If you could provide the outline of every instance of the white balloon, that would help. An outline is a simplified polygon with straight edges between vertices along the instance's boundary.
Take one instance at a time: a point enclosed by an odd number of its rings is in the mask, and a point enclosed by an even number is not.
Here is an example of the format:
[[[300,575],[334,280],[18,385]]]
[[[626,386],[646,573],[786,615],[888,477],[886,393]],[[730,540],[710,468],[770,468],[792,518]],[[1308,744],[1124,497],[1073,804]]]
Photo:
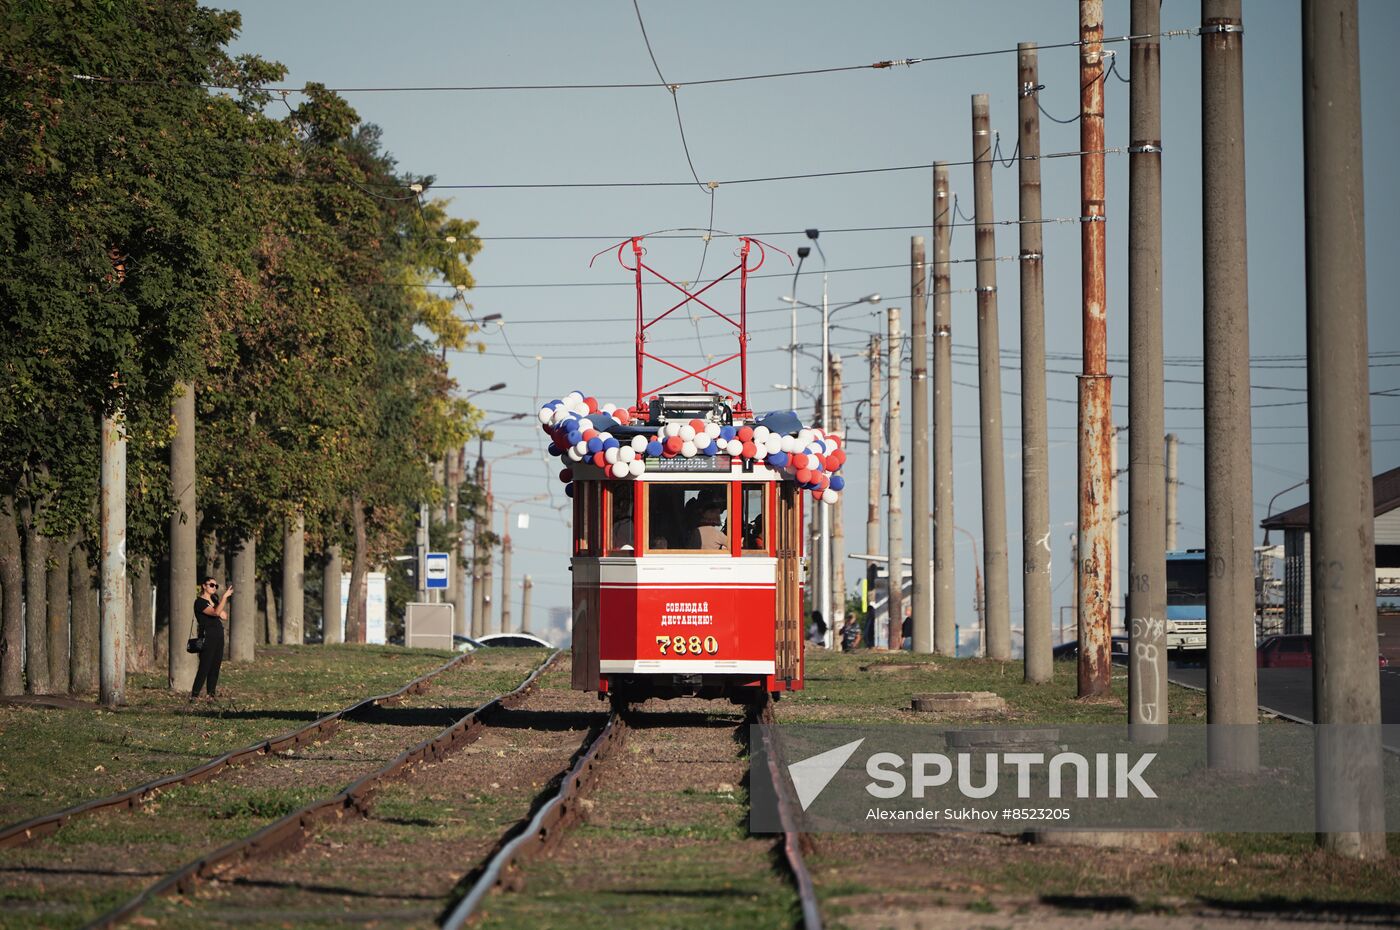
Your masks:
[[[715,438],[719,436],[721,432],[721,426],[717,423],[711,422],[706,424],[705,429],[705,433],[712,438]]]
[[[729,441],[726,446],[725,451],[732,456],[742,456],[743,443],[736,438]]]
[[[802,428],[797,434],[797,439],[804,445],[810,443],[814,437],[813,430],[809,428]]]
[[[775,434],[771,434],[765,439],[763,444],[767,454],[771,455],[782,451],[781,444],[781,438]]]
[[[685,441],[682,445],[681,454],[685,457],[692,457],[697,454],[697,450],[694,441]]]
[[[783,436],[780,440],[780,451],[790,454],[796,452],[799,447],[797,439],[791,436]]]
[[[834,505],[839,502],[839,492],[828,488],[823,491],[822,500],[823,504]]]
[[[617,450],[613,450],[618,453],[617,458],[618,461],[626,463],[633,461],[636,457],[637,453],[631,446],[622,446]]]
[[[618,463],[620,450],[617,448],[608,448],[604,450],[604,459],[606,463],[611,464]]]
[[[753,431],[753,441],[757,444],[761,444],[765,443],[770,434],[770,430],[764,426],[756,426]]]
[[[575,404],[572,408],[572,412],[581,417],[585,417],[589,415],[590,411],[585,403],[580,402]]]
[[[537,417],[542,424],[548,424],[551,422],[554,412],[549,408],[541,408],[538,412]]]
[[[675,422],[666,423],[663,429],[664,436],[668,438],[677,436],[681,434],[682,425]]]
[[[618,461],[611,464],[611,471],[614,476],[618,478],[622,478],[627,477],[630,473],[628,463]]]
[[[679,427],[678,434],[683,441],[688,442],[695,440],[696,436],[696,431],[690,424],[684,424]]]
[[[577,391],[572,391],[563,398],[563,403],[567,406],[573,406],[583,401],[584,399],[584,395]]]
[[[581,440],[573,446],[573,450],[581,456],[585,455],[587,452],[587,441]]]
[[[642,435],[637,435],[632,438],[630,445],[631,449],[638,453],[644,452],[648,444],[648,438]]]
[[[569,459],[575,462],[581,462],[583,458],[582,454],[579,453],[575,447],[570,447],[566,453]]]
[[[610,415],[614,413],[617,409],[617,405],[612,403],[607,403],[602,406],[601,411]]]
[[[640,477],[646,470],[644,459],[637,458],[627,464],[629,474],[633,477]]]
[[[694,443],[697,449],[702,451],[710,446],[714,439],[705,433],[700,433],[695,436]]]

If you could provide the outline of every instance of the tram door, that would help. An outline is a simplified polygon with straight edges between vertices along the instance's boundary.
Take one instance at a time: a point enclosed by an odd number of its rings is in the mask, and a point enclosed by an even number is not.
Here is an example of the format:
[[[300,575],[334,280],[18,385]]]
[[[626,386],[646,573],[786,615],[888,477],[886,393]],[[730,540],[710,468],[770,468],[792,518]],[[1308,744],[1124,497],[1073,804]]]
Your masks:
[[[793,482],[777,482],[778,502],[775,533],[777,564],[775,678],[789,681],[799,678],[803,644],[803,629],[800,569],[802,535],[800,490]]]

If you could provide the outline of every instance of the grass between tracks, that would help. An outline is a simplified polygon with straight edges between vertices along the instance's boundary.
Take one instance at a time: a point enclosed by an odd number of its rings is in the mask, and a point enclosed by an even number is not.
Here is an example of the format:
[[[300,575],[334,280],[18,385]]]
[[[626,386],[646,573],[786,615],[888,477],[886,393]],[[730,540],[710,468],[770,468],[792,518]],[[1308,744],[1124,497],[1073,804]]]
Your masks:
[[[1218,911],[1264,918],[1286,915],[1290,919],[1392,919],[1400,909],[1400,833],[1390,833],[1388,862],[1356,863],[1317,850],[1311,834],[1186,834],[1152,850],[1100,849],[1028,845],[1015,837],[986,834],[923,834],[820,834],[809,862],[830,924],[853,927],[944,926],[948,919],[929,919],[933,912],[966,911],[960,920],[973,925],[1031,925],[1049,910],[1133,917],[1148,914],[1164,917]],[[777,707],[781,723],[871,723],[937,726],[951,721],[910,710],[911,694],[932,691],[993,691],[1007,700],[1008,713],[992,719],[957,721],[961,726],[1058,724],[1121,725],[1126,716],[1126,674],[1115,667],[1112,699],[1077,701],[1074,663],[1057,661],[1052,684],[1026,685],[1020,663],[865,652],[844,654],[816,650],[807,652],[806,691],[785,696]],[[1204,724],[1206,699],[1198,692],[1171,685],[1168,698],[1172,724]],[[861,669],[891,663],[906,664],[908,669]]]
[[[229,751],[287,732],[362,698],[394,690],[451,659],[452,653],[391,647],[335,646],[261,647],[253,663],[224,663],[217,703],[189,705],[186,695],[168,691],[164,674],[136,674],[127,682],[128,707],[116,710],[0,706],[0,823],[10,823],[114,792],[188,768]]]

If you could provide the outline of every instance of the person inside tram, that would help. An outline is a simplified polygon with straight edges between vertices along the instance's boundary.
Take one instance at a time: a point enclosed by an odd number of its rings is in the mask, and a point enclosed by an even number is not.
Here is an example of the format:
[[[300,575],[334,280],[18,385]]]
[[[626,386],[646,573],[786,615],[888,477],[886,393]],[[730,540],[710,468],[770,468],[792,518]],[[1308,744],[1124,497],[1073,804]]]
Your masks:
[[[707,495],[699,498],[695,506],[696,518],[687,540],[687,548],[709,551],[726,551],[728,547],[728,535],[723,525],[725,510],[723,497],[718,495]]]
[[[612,516],[612,547],[616,550],[632,551],[634,533],[633,506],[629,488],[623,492],[615,492],[613,497]]]

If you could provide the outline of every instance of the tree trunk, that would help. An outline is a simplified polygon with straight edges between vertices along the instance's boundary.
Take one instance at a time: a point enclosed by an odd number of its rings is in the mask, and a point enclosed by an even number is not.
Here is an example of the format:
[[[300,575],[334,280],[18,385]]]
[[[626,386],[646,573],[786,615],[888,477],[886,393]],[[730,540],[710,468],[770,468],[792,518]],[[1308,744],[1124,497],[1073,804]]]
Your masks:
[[[34,694],[48,694],[53,690],[49,677],[46,595],[46,566],[49,540],[38,531],[36,516],[31,507],[21,507],[24,538],[25,618],[25,634],[27,690]]]
[[[153,609],[154,597],[151,562],[149,556],[137,556],[134,560],[134,569],[129,586],[132,590],[131,635],[128,641],[129,664],[132,671],[148,672],[154,668],[154,626]]]
[[[367,533],[362,503],[357,496],[351,500],[352,517],[354,532],[354,550],[347,604],[347,617],[345,639],[347,643],[364,643],[365,625],[365,591],[367,567]]]
[[[86,544],[80,543],[71,552],[69,562],[69,588],[71,605],[70,690],[75,693],[94,693],[98,687],[99,637],[99,585]]]
[[[172,600],[169,593],[169,579],[170,573],[168,556],[156,566],[154,581],[155,617],[152,650],[155,669],[168,668],[169,629],[172,613]]]
[[[269,578],[264,584],[266,631],[267,643],[272,644],[282,641],[279,633],[278,612],[275,588]]]
[[[340,643],[344,641],[344,629],[342,624],[340,599],[341,595],[343,569],[340,545],[330,546],[323,572],[322,635],[322,644]]]
[[[289,523],[284,538],[282,562],[282,642],[299,646],[304,643],[305,523],[303,514],[297,514]]]
[[[67,693],[70,689],[70,664],[69,569],[70,553],[76,537],[52,540],[51,552],[52,558],[47,571],[47,590],[46,594],[48,651],[50,683],[56,693]]]
[[[229,634],[231,661],[249,662],[254,660],[257,638],[256,626],[257,592],[255,576],[256,556],[255,542],[251,539],[238,544],[232,556],[234,593],[230,601],[230,629]]]
[[[22,694],[24,689],[23,666],[23,608],[21,544],[16,521],[17,510],[13,497],[7,495],[0,502],[0,587],[3,591],[3,603],[0,607],[0,694],[9,695]]]

